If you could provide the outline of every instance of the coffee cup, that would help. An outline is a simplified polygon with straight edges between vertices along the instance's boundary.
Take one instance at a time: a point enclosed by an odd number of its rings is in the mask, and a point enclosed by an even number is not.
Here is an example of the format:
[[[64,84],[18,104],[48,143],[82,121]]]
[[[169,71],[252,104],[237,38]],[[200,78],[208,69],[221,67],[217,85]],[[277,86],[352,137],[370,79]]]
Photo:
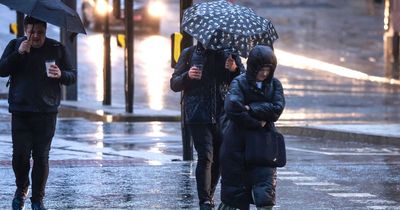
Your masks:
[[[49,77],[53,76],[49,73],[49,67],[50,69],[51,65],[55,65],[55,60],[46,60],[45,62],[46,68],[46,72],[48,77]]]

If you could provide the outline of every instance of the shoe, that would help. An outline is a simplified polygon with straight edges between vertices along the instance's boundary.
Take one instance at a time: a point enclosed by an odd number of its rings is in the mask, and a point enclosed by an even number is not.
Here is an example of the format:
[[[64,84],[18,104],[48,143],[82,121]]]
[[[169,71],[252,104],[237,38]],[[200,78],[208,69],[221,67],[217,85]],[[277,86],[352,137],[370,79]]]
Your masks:
[[[25,199],[24,199],[20,197],[14,197],[12,201],[12,210],[24,210],[24,207]]]
[[[24,206],[26,198],[27,198],[28,192],[29,191],[27,187],[26,189],[20,190],[21,189],[17,189],[14,195],[14,197],[12,201],[12,209],[15,210],[24,210]]]
[[[205,203],[200,204],[200,210],[214,210],[215,209],[213,204],[209,202],[205,202]]]
[[[32,202],[31,206],[32,210],[47,210],[44,205],[42,201],[32,201]]]

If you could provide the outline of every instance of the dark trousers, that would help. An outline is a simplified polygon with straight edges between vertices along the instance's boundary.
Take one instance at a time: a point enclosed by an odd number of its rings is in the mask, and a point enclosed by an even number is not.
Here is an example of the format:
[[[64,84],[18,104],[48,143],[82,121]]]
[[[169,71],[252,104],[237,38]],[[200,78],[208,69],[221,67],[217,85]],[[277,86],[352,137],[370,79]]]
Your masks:
[[[193,139],[195,149],[196,149],[198,157],[196,171],[196,178],[198,195],[200,204],[208,201],[212,201],[215,190],[219,180],[220,175],[219,162],[219,151],[221,143],[221,139],[220,134],[215,124],[200,124],[198,125],[188,125]]]
[[[12,163],[16,181],[17,191],[26,190],[29,186],[29,181],[30,159],[32,153],[33,165],[31,174],[32,186],[32,201],[41,201],[45,194],[45,186],[47,181],[49,170],[49,166],[48,162],[51,143],[55,132],[56,120],[57,113],[12,113],[12,132],[13,154]]]

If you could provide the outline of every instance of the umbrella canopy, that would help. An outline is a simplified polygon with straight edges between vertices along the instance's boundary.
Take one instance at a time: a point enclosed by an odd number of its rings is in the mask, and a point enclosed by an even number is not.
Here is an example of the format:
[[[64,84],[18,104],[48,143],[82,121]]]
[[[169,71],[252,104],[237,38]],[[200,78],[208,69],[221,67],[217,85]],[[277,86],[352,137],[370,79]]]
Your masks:
[[[184,13],[181,26],[183,30],[199,41],[208,49],[216,50],[226,48],[237,51],[242,57],[247,57],[249,52],[255,45],[260,44],[272,46],[273,42],[279,38],[272,23],[268,19],[258,16],[252,9],[231,3],[225,0],[198,3],[187,9]]]
[[[0,3],[13,9],[43,21],[47,22],[65,29],[71,32],[87,34],[84,28],[80,18],[76,11],[72,9],[59,0],[0,0]]]

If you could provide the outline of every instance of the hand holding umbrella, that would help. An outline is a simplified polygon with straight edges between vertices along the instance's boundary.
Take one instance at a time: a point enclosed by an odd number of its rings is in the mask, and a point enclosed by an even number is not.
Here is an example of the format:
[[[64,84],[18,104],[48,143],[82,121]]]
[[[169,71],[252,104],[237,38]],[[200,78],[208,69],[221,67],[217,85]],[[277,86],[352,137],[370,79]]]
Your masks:
[[[230,54],[226,61],[225,66],[225,68],[229,70],[231,72],[235,72],[237,70],[237,66],[235,60],[233,59],[231,54]]]

